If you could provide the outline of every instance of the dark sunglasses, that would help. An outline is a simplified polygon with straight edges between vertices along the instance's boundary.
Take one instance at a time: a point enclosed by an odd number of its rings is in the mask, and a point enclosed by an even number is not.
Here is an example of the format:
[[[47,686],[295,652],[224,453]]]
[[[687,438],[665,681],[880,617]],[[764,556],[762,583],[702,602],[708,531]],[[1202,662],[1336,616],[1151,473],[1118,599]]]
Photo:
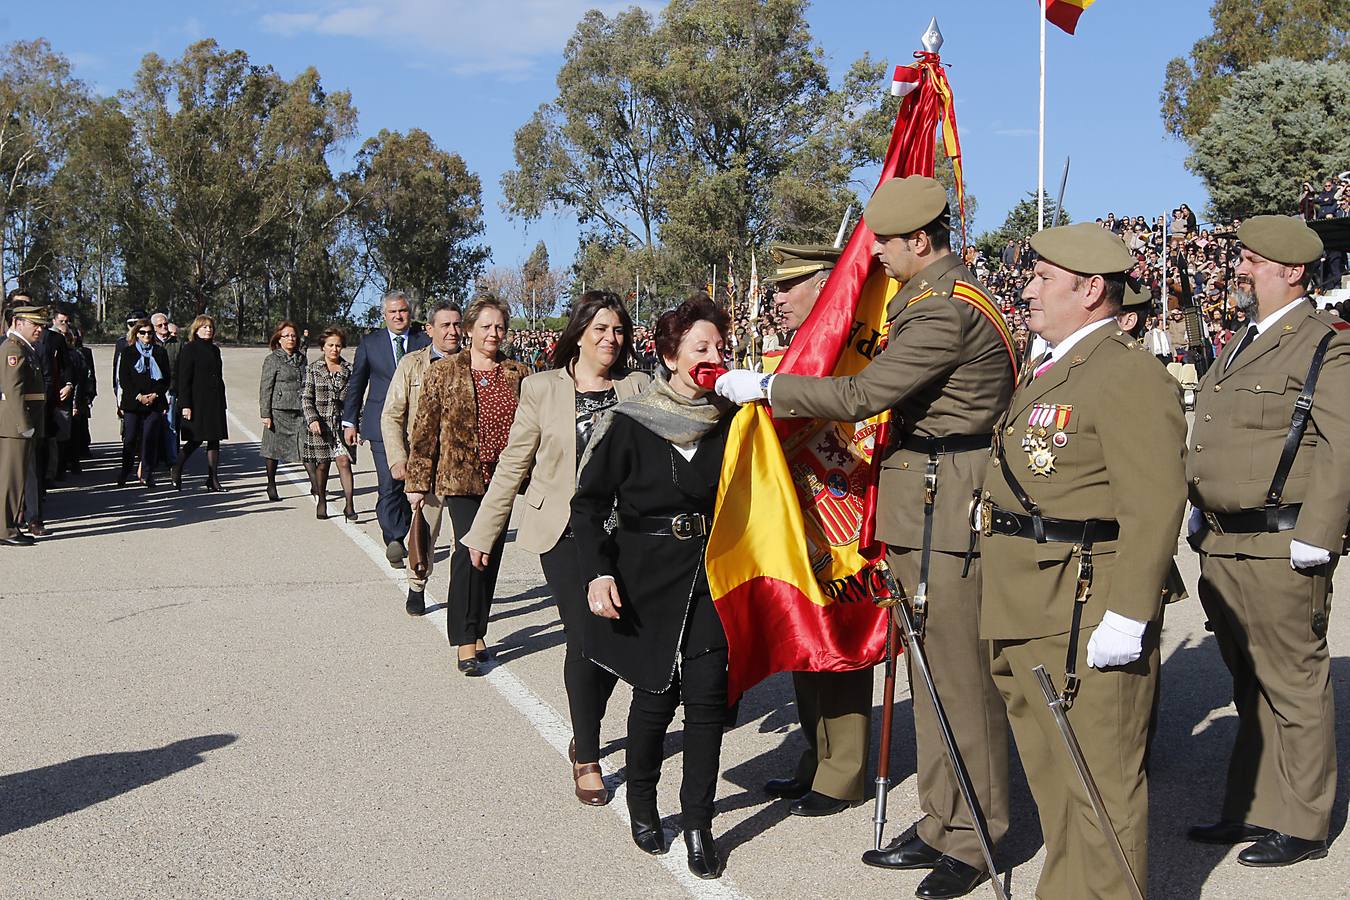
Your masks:
[[[139,329],[137,332],[138,335],[149,335],[153,332],[149,329]]]

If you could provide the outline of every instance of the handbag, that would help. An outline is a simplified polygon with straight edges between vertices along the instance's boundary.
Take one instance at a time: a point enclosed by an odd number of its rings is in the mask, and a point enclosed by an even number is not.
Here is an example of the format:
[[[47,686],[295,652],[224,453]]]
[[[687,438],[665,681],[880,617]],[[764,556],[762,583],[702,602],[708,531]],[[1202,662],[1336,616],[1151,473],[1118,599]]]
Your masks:
[[[429,572],[434,548],[432,544],[430,527],[420,508],[413,512],[413,518],[407,541],[407,557],[406,564],[410,573],[420,579],[426,578]]]

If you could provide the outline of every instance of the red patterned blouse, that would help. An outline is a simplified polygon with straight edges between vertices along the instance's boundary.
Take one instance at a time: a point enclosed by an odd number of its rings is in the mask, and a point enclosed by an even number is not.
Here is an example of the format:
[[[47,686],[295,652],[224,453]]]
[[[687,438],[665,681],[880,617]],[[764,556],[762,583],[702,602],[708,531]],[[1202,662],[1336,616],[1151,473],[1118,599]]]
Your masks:
[[[490,481],[500,454],[506,447],[517,404],[517,398],[508,383],[500,365],[490,370],[471,370],[476,394],[479,466],[484,482]]]

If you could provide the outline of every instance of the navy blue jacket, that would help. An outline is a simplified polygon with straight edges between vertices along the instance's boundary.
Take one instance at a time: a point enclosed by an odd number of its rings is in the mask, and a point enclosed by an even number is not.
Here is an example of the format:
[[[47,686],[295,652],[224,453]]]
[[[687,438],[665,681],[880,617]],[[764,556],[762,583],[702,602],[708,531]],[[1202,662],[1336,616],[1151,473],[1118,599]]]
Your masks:
[[[374,442],[382,442],[380,420],[387,391],[396,367],[389,329],[382,328],[364,337],[357,347],[350,380],[347,386],[343,422],[355,424],[364,439]],[[406,339],[405,353],[421,349],[431,344],[430,338],[422,329],[413,334],[411,330]]]

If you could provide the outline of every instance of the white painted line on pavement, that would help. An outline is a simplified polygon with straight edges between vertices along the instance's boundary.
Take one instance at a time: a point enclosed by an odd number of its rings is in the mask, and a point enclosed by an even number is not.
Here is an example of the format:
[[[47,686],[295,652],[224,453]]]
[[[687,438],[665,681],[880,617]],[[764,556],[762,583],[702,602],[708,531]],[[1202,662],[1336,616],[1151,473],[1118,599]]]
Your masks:
[[[502,666],[493,665],[482,679],[492,686],[511,706],[524,716],[547,743],[565,760],[572,735],[570,724],[546,701],[532,690],[519,678]],[[727,874],[714,881],[704,881],[690,873],[681,852],[682,844],[677,835],[668,854],[655,858],[691,896],[711,900],[748,900]],[[406,596],[408,583],[405,570],[390,568],[383,548],[360,528],[349,523],[339,513],[327,521],[336,526],[372,560],[397,588],[400,596]],[[624,799],[625,785],[620,785],[607,807],[623,823],[626,831],[631,830],[631,822]],[[310,484],[305,475],[290,469],[279,469],[278,476],[303,489],[305,497],[309,495]],[[422,617],[437,629],[448,645],[448,624],[444,610]],[[260,438],[231,410],[226,410],[238,431],[251,442],[260,444]],[[615,770],[612,765],[602,761],[601,765],[606,774],[613,775]]]

